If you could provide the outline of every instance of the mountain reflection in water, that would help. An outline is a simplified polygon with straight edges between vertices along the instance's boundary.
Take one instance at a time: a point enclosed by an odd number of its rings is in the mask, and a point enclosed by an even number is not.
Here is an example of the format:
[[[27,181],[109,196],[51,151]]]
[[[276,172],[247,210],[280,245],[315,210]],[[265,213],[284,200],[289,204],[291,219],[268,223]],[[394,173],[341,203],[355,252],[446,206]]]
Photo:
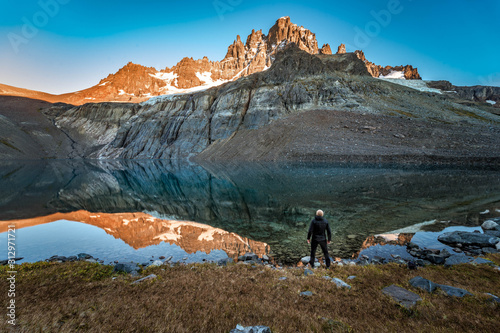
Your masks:
[[[214,250],[222,250],[231,258],[237,261],[237,257],[247,252],[252,251],[260,257],[269,252],[269,247],[266,243],[254,241],[226,231],[203,224],[187,221],[176,221],[159,219],[143,213],[117,213],[113,214],[101,213],[92,213],[85,211],[78,211],[69,213],[58,213],[29,219],[8,221],[0,224],[0,233],[7,232],[7,224],[15,224],[17,230],[62,220],[81,222],[99,227],[116,239],[120,239],[136,250],[163,242],[177,245],[189,255],[199,251],[209,253]],[[64,253],[71,253],[70,249],[63,248]],[[29,261],[30,253],[24,254]],[[47,253],[47,258],[55,253]],[[95,255],[103,256],[98,253],[91,253]],[[88,253],[95,249],[89,248]]]
[[[317,208],[323,209],[332,226],[333,240],[330,248],[333,256],[350,257],[358,251],[367,237],[431,220],[452,220],[458,224],[478,225],[481,211],[500,209],[500,170],[461,169],[399,168],[372,166],[357,166],[314,164],[251,164],[201,165],[154,160],[135,161],[125,160],[102,161],[98,160],[56,160],[52,161],[0,161],[0,220],[15,220],[80,211],[108,214],[119,213],[143,213],[165,220],[195,221],[269,245],[275,258],[285,263],[295,262],[302,256],[307,255],[309,248],[305,240],[309,222]]]

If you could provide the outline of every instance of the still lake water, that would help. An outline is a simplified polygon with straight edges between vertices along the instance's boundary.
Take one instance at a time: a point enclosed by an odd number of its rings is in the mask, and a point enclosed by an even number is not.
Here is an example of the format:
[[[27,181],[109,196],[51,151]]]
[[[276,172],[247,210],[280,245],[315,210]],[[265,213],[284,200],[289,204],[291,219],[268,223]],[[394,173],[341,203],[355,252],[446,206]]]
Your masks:
[[[292,263],[308,253],[308,245],[305,240],[309,223],[316,209],[323,209],[332,226],[333,240],[330,250],[333,256],[346,258],[357,254],[369,236],[397,231],[414,233],[419,230],[438,231],[453,225],[478,226],[487,216],[500,216],[500,169],[416,168],[385,166],[310,164],[235,164],[215,165],[177,164],[166,161],[95,161],[55,160],[51,161],[0,161],[0,260],[7,257],[7,224],[16,221],[16,254],[26,261],[42,260],[56,254],[68,256],[86,252],[107,262],[117,260],[147,261],[152,257],[173,256],[176,261],[215,260],[229,256],[234,257],[249,250],[269,254],[279,262]],[[418,230],[418,224],[435,219],[436,223],[426,223]]]

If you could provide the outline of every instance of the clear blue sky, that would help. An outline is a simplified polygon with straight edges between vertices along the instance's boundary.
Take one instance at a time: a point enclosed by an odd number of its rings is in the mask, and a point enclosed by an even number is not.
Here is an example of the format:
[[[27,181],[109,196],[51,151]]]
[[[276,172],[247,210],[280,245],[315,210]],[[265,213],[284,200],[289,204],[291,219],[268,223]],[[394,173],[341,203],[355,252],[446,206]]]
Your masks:
[[[267,31],[280,16],[290,16],[292,21],[309,29],[316,34],[319,44],[330,43],[334,52],[340,43],[346,43],[348,52],[361,48],[369,60],[382,65],[415,65],[424,79],[446,79],[457,85],[500,85],[500,0],[394,0],[262,1],[258,0],[144,1],[47,0],[19,1],[1,0],[0,25],[0,83],[53,93],[71,92],[95,85],[99,80],[116,71],[130,61],[159,69],[173,66],[184,56],[199,58],[207,56],[212,60],[221,60],[238,33],[245,39],[252,29]]]

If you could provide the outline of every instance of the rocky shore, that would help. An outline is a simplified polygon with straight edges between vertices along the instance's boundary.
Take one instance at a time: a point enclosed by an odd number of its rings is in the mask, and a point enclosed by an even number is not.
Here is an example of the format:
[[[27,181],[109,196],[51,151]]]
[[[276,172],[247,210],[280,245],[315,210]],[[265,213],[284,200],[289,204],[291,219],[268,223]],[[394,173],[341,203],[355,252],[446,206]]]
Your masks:
[[[444,233],[437,238],[440,242],[453,247],[452,253],[445,249],[422,248],[411,242],[407,242],[405,246],[410,258],[403,258],[396,254],[391,254],[390,258],[362,255],[355,259],[330,258],[332,263],[332,268],[346,266],[380,265],[393,263],[412,269],[416,269],[430,265],[442,265],[448,267],[460,264],[471,264],[475,265],[484,264],[491,265],[500,271],[500,267],[495,265],[492,261],[483,258],[484,255],[500,253],[500,217],[485,220],[481,226],[483,233],[476,231],[472,232],[458,231]],[[309,268],[316,269],[324,265],[324,258],[317,258],[314,267],[310,267],[310,256],[303,257],[296,265],[282,265],[265,254],[260,257],[254,253],[249,252],[238,257],[237,262],[230,257],[214,261],[204,259],[197,264],[214,264],[220,266],[226,266],[230,264],[241,264],[256,267],[260,266],[276,270],[300,268],[305,269],[304,274],[308,275],[313,273]],[[142,262],[123,262],[115,261],[110,264],[115,272],[123,272],[138,276],[139,272],[148,268],[164,266],[173,267],[186,264],[187,256],[179,261],[172,261],[173,257],[158,256],[147,259]],[[101,264],[105,261],[86,253],[80,253],[69,257],[54,255],[44,261],[49,262],[59,262],[59,263],[80,261]],[[8,261],[4,260],[0,264],[6,265]],[[19,260],[23,258],[15,258]]]

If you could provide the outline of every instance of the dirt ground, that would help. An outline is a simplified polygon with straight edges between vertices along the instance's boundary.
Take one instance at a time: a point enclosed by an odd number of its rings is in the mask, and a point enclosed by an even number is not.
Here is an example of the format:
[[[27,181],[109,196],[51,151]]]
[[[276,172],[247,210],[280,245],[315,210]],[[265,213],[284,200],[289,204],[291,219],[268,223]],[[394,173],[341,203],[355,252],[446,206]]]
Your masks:
[[[450,123],[413,117],[364,114],[354,112],[321,110],[313,110],[296,114],[276,121],[265,127],[254,130],[241,130],[232,138],[215,143],[198,156],[199,159],[256,160],[288,160],[299,161],[304,160],[360,162],[390,162],[444,164],[498,164],[500,160],[500,127],[496,124],[475,125],[464,123]]]

